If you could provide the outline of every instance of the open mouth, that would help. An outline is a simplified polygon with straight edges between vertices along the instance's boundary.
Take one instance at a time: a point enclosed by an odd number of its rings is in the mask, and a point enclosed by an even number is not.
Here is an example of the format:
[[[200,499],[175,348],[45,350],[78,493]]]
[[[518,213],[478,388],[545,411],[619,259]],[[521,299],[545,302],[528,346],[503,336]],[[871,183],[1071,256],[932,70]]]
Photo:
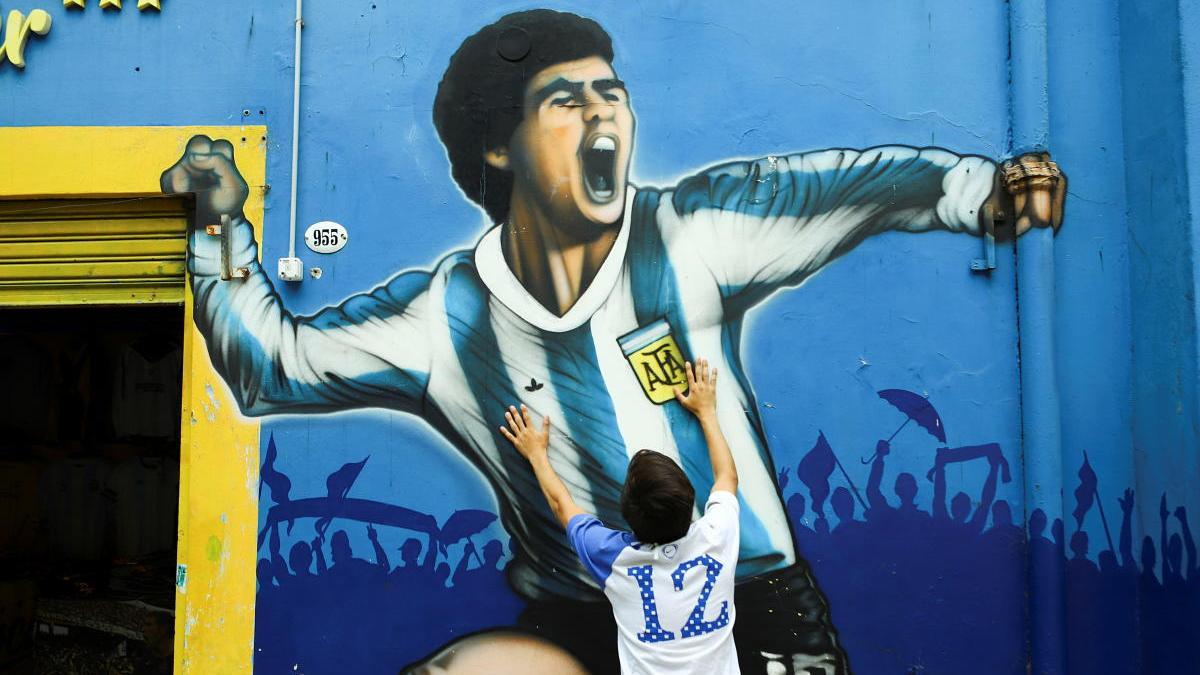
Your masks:
[[[602,203],[610,201],[615,197],[615,174],[616,144],[615,139],[609,136],[595,136],[589,140],[581,153],[583,176],[583,181],[589,195],[593,200]]]

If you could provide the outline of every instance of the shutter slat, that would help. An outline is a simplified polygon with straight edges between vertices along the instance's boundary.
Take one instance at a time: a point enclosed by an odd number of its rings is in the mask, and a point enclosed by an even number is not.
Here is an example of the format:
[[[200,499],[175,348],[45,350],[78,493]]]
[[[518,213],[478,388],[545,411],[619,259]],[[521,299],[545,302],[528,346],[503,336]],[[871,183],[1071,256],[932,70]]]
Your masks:
[[[28,306],[96,304],[182,303],[184,299],[187,204],[181,197],[140,199],[0,201],[0,306]]]

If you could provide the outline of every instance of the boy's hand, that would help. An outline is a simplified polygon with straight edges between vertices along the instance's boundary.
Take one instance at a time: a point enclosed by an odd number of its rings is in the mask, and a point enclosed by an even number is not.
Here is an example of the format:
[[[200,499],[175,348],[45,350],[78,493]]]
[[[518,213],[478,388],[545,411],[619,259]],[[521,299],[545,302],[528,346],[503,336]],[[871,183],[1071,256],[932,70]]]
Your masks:
[[[499,427],[501,432],[530,464],[534,475],[550,507],[559,523],[565,528],[574,516],[584,513],[576,503],[548,460],[548,449],[551,422],[549,416],[545,416],[539,428],[534,422],[526,406],[521,404],[519,412],[516,407],[510,406],[505,415],[508,425]]]
[[[674,393],[676,400],[686,409],[699,418],[715,416],[716,410],[716,390],[717,368],[710,369],[707,359],[699,358],[694,369],[692,362],[687,362],[685,366],[688,382],[687,395],[682,394],[677,388]]]
[[[510,406],[505,416],[509,426],[500,426],[500,431],[515,447],[522,456],[531,462],[538,458],[547,456],[549,439],[550,419],[548,415],[543,418],[540,430],[534,425],[530,413],[525,405],[521,405],[520,412],[515,406]]]

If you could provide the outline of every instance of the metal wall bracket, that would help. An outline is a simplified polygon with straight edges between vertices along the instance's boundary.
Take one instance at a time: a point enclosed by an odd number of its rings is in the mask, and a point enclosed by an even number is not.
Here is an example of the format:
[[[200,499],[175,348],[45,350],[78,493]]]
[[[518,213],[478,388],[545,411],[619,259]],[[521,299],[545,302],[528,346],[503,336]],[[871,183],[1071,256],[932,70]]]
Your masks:
[[[220,280],[227,281],[233,279],[246,279],[249,275],[249,269],[244,267],[232,268],[231,238],[233,229],[230,216],[222,214],[220,225],[214,224],[206,225],[205,230],[207,235],[220,237]]]
[[[991,232],[987,232],[981,237],[983,257],[971,259],[970,267],[971,271],[977,273],[988,273],[996,268],[995,243],[995,237]]]

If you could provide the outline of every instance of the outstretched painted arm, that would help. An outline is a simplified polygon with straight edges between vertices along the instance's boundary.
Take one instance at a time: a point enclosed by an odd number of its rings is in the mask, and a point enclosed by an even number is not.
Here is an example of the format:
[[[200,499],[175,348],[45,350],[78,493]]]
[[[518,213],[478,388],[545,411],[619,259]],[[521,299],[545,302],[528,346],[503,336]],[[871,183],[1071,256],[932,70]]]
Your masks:
[[[1186,508],[1181,506],[1175,508],[1174,514],[1180,523],[1187,556],[1187,560],[1185,569],[1188,581],[1194,581],[1197,570],[1197,548],[1187,521]]]
[[[170,193],[188,192],[196,194],[196,225],[189,234],[188,263],[195,306],[195,322],[206,340],[210,358],[231,389],[243,412],[252,415],[288,412],[325,412],[364,407],[383,407],[412,411],[418,410],[428,379],[430,354],[427,342],[429,274],[422,272],[402,273],[369,293],[356,296],[307,318],[288,313],[260,262],[251,224],[241,215],[248,188],[234,165],[232,145],[200,136],[192,138],[180,160],[162,175],[162,191]],[[205,234],[204,225],[221,223],[221,216],[230,216],[231,264],[249,270],[247,279],[221,280],[221,237]]]
[[[319,536],[312,541],[311,547],[315,558],[317,575],[325,575],[328,571],[328,567],[323,552],[323,539]]]
[[[1123,497],[1118,498],[1122,513],[1122,520],[1119,537],[1119,548],[1122,566],[1127,568],[1134,569],[1136,564],[1133,557],[1132,550],[1131,515],[1135,504],[1133,490],[1126,488]]]
[[[462,554],[451,576],[451,580],[457,583],[461,580],[461,575],[468,570],[470,558],[475,552],[473,542],[468,541],[465,546]]]
[[[367,528],[368,537],[373,547],[376,558],[376,564],[385,574],[391,570],[390,563],[385,551],[379,541],[377,532],[373,526],[368,523]]]
[[[990,514],[991,507],[997,491],[997,482],[1000,465],[1000,458],[992,455],[989,459],[989,472],[981,492],[980,502],[977,506],[971,519],[968,523],[968,530],[977,534],[982,532]]]
[[[421,569],[431,573],[434,571],[439,555],[440,544],[431,533],[430,533],[424,556],[421,561],[419,566]]]
[[[744,308],[781,286],[795,285],[871,235],[890,230],[914,232],[941,230],[979,234],[982,230],[981,210],[996,186],[996,164],[978,156],[961,156],[942,149],[886,146],[863,150],[835,149],[724,164],[680,182],[671,201],[678,220],[676,232],[696,242],[697,253],[705,258],[725,296]]]
[[[947,489],[945,471],[945,462],[943,453],[947,448],[939,448],[938,453],[935,458],[935,465],[931,472],[934,480],[934,495],[932,507],[935,519],[949,519],[949,513],[946,506],[946,497]]]
[[[1019,235],[1031,228],[1061,226],[1067,182],[1047,153],[1026,154],[1005,163],[1003,172],[988,158],[953,153],[944,149],[882,146],[863,150],[833,149],[722,164],[680,182],[670,199],[674,217],[663,218],[663,235],[694,242],[734,312],[748,307],[780,287],[798,284],[869,236],[889,230],[920,232],[936,230],[982,234],[994,218],[1012,226],[1001,233]]]
[[[1160,501],[1160,553],[1162,561],[1162,578],[1165,584],[1168,574],[1180,572],[1176,569],[1171,569],[1170,558],[1168,551],[1167,518],[1169,513],[1166,498],[1166,493],[1164,492]]]

